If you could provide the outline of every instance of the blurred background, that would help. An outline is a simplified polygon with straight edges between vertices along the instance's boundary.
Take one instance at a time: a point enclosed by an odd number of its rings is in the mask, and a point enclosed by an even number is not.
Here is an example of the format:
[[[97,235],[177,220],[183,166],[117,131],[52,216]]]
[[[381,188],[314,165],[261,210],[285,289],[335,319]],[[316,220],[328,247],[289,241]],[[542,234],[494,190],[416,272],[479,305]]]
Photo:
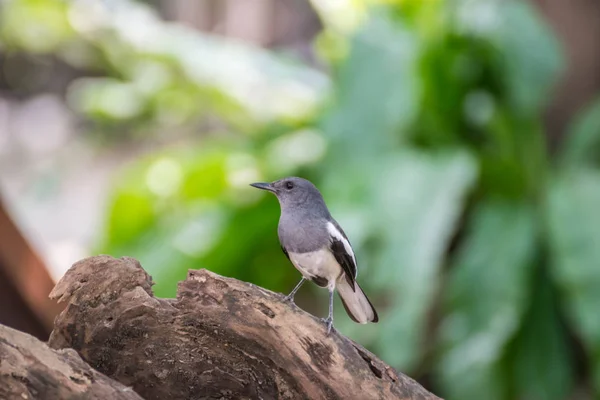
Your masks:
[[[359,261],[359,280],[379,310],[381,323],[364,326],[352,323],[336,299],[336,327],[446,399],[600,399],[600,2],[593,0],[312,0],[70,0],[0,0],[0,321],[46,339],[59,307],[46,298],[55,281],[78,259],[101,253],[138,258],[153,277],[157,296],[172,297],[188,269],[204,268],[287,294],[301,277],[280,251],[276,233],[279,207],[274,197],[249,187],[249,183],[297,175],[314,180],[352,242]],[[317,316],[327,315],[327,293],[313,285],[303,286],[296,303]]]

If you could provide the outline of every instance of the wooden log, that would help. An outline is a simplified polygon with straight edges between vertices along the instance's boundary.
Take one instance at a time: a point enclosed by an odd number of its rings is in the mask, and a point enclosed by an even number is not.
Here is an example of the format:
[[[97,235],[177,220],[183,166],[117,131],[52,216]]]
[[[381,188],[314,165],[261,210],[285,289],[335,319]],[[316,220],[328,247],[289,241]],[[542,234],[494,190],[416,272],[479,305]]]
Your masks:
[[[364,348],[336,332],[327,337],[324,325],[319,319],[284,301],[282,296],[251,284],[220,276],[205,270],[192,270],[185,281],[179,283],[177,299],[160,299],[153,296],[151,278],[135,259],[100,256],[82,260],[73,266],[51,292],[51,297],[68,302],[66,308],[57,318],[49,343],[54,349],[72,347],[95,369],[132,388],[146,399],[196,399],[213,398],[238,399],[438,399],[413,380],[390,367]]]
[[[142,398],[131,389],[97,372],[84,362],[73,349],[55,350],[51,349],[44,343],[25,333],[0,325],[0,399],[9,400],[37,399],[42,400],[70,399],[127,400],[142,400]]]

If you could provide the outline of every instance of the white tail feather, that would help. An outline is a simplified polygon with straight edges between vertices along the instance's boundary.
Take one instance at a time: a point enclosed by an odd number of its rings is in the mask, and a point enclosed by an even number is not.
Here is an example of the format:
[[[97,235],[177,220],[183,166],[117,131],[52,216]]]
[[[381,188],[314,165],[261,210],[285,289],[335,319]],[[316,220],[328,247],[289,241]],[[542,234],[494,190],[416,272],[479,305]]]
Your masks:
[[[378,316],[374,308],[367,297],[357,283],[355,281],[355,292],[345,278],[344,276],[342,279],[338,280],[336,287],[348,314],[355,321],[362,324],[366,324],[368,322],[378,322]]]

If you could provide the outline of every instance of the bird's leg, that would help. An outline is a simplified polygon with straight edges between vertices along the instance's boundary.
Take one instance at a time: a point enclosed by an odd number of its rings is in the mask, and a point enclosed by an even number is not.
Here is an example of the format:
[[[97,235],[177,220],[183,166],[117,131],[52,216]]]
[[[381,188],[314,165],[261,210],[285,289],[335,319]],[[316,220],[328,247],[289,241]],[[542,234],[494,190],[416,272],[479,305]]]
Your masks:
[[[327,328],[327,335],[331,334],[330,333],[333,328],[333,309],[334,291],[334,287],[328,287],[329,293],[329,313],[327,319],[324,319],[325,324],[326,322]]]
[[[301,280],[298,284],[297,284],[290,294],[285,297],[286,302],[287,301],[289,301],[293,304],[295,304],[294,301],[294,297],[296,293],[306,280],[303,276]]]

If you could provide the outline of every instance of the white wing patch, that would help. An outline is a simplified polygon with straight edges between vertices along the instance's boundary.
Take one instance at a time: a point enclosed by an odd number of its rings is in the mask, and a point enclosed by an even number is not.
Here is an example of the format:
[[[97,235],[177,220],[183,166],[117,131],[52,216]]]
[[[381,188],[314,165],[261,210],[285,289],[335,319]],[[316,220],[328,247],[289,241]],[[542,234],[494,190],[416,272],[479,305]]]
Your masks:
[[[342,242],[344,246],[346,252],[351,256],[357,271],[356,272],[356,276],[358,273],[358,269],[354,253],[352,248],[349,242],[339,230],[335,226],[333,223],[329,222],[327,224],[327,228],[330,235],[337,240]]]

